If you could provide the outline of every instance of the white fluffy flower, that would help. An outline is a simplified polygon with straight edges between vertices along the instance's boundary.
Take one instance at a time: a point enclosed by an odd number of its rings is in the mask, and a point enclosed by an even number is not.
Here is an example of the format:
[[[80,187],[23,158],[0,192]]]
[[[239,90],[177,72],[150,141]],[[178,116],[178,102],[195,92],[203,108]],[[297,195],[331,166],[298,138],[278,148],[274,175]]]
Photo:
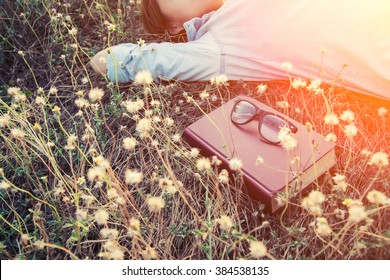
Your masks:
[[[354,113],[350,110],[346,110],[341,114],[340,119],[346,122],[352,123],[351,122],[354,120],[355,116],[354,118]]]
[[[294,136],[291,132],[289,128],[285,127],[282,127],[279,132],[278,135],[278,139],[284,148],[288,151],[290,151],[297,147],[298,143],[298,142]]]
[[[126,108],[127,112],[131,113],[135,113],[142,109],[144,106],[144,101],[140,99],[135,100],[137,101],[130,101],[130,100],[123,102],[124,107]]]
[[[234,157],[229,160],[229,168],[232,170],[237,171],[241,169],[243,165],[242,161],[236,157]]]
[[[204,157],[201,157],[203,158],[197,160],[196,166],[199,171],[207,170],[211,169],[211,163],[209,159]]]
[[[94,88],[90,90],[88,96],[92,102],[99,100],[101,100],[104,95],[104,91],[102,89],[98,88]]]
[[[135,82],[136,84],[145,85],[149,85],[153,82],[153,78],[151,72],[148,70],[142,70],[137,73],[135,77]]]
[[[142,182],[144,177],[142,172],[140,172],[136,170],[131,170],[127,169],[125,172],[125,181],[126,183],[131,185],[134,184],[138,184]]]
[[[388,156],[386,153],[382,152],[377,152],[375,153],[374,153],[368,163],[368,165],[375,165],[379,167],[386,166],[389,164]]]
[[[100,209],[96,211],[94,217],[97,224],[102,225],[106,224],[109,218],[109,214],[104,209]]]
[[[267,248],[266,247],[263,243],[264,242],[258,241],[250,241],[250,253],[253,258],[261,258],[265,256],[266,256],[267,252]]]
[[[138,143],[137,140],[131,137],[127,137],[123,139],[123,148],[129,151],[133,151]]]
[[[333,113],[328,113],[324,118],[324,120],[325,124],[332,125],[337,125],[339,123],[339,119],[337,115]]]

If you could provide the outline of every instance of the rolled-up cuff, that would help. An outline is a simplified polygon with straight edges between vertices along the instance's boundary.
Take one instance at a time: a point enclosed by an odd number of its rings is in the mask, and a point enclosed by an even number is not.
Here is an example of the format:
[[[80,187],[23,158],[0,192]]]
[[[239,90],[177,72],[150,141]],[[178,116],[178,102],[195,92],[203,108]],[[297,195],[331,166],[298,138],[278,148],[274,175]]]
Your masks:
[[[107,75],[108,79],[113,82],[124,83],[128,83],[134,80],[134,71],[129,66],[132,59],[132,53],[138,46],[134,44],[123,44],[112,47],[108,49],[107,64],[106,63]]]

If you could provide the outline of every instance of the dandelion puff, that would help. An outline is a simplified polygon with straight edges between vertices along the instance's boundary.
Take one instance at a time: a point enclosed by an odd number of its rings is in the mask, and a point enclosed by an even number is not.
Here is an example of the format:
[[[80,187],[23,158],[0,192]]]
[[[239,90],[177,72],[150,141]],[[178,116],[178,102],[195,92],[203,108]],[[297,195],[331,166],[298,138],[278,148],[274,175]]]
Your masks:
[[[77,139],[78,139],[76,135],[72,134],[67,138],[67,145],[65,145],[65,149],[70,151],[76,148],[76,143]]]
[[[86,77],[84,77],[81,79],[81,83],[84,85],[88,83],[89,81],[90,80]]]
[[[0,117],[0,128],[8,127],[10,125],[11,117],[9,114],[6,114]]]
[[[258,241],[250,241],[250,254],[252,257],[257,259],[266,256],[267,252],[267,248],[266,247],[263,243],[264,242]]]
[[[386,195],[379,191],[375,190],[371,191],[367,194],[367,200],[371,202],[372,203],[379,205],[385,205],[390,203],[389,199]]]
[[[323,193],[319,191],[312,191],[309,195],[308,197],[310,201],[314,204],[321,204],[325,201],[325,197]]]
[[[339,182],[344,182],[346,178],[345,175],[340,174],[336,173],[337,174],[333,177],[332,178],[336,184],[341,183]]]
[[[315,80],[311,80],[310,84],[306,87],[307,89],[307,90],[311,91],[318,92],[319,89],[322,82],[321,79],[313,79]]]
[[[123,139],[122,144],[123,148],[126,150],[130,151],[134,151],[136,146],[138,143],[136,139],[131,137],[127,137]]]
[[[298,142],[291,132],[289,128],[285,127],[282,127],[279,132],[278,135],[278,139],[284,148],[288,151],[290,151],[297,147],[298,143]]]
[[[337,115],[333,113],[328,113],[324,118],[324,120],[325,124],[330,125],[337,125],[339,123],[339,119]]]
[[[332,230],[327,221],[326,218],[320,217],[318,217],[316,221],[317,221],[316,225],[317,225],[316,231],[318,235],[325,237],[331,235],[332,231]]]
[[[289,104],[287,101],[279,101],[277,102],[276,103],[276,107],[279,108],[284,109],[288,109],[290,105]]]
[[[37,96],[35,100],[35,103],[38,105],[45,106],[46,104],[46,102],[44,98],[40,96]]]
[[[74,28],[72,28],[67,32],[72,36],[76,36],[78,32],[77,28],[73,27]]]
[[[352,222],[357,223],[367,218],[367,214],[363,205],[356,204],[352,204],[351,206],[350,204],[348,211],[349,215],[348,220]]]
[[[93,102],[100,100],[101,100],[104,95],[104,91],[102,89],[98,88],[94,88],[90,90],[88,94],[89,99]]]
[[[141,70],[136,74],[134,79],[136,84],[141,85],[150,85],[153,81],[153,77],[150,71],[148,70]]]
[[[109,215],[107,211],[103,209],[100,209],[95,212],[94,217],[95,220],[98,225],[105,225],[107,222],[109,218]]]
[[[310,211],[311,214],[318,216],[322,214],[322,210],[321,205],[325,200],[325,197],[321,192],[317,191],[312,191],[309,195],[309,196],[304,198],[301,203],[301,206],[306,209]]]
[[[152,128],[151,118],[141,118],[137,123],[136,127],[136,131],[142,136],[146,135]]]
[[[261,84],[256,87],[257,91],[260,95],[265,93],[267,89],[268,88],[266,84]]]
[[[17,128],[13,128],[12,130],[11,128],[11,135],[17,139],[19,139],[20,140],[25,138],[25,133],[21,130]]]
[[[243,167],[243,163],[242,162],[239,158],[235,157],[234,157],[229,160],[229,168],[234,171],[242,170],[240,169]]]
[[[354,113],[350,110],[346,110],[341,114],[340,119],[346,122],[347,122],[351,123],[355,118]]]
[[[140,230],[140,221],[137,219],[133,217],[134,218],[131,218],[129,223],[130,229],[136,232],[139,232]]]
[[[378,110],[378,114],[380,117],[384,117],[388,112],[388,110],[386,108],[382,107],[381,106]]]
[[[118,197],[119,197],[119,195],[116,189],[112,188],[111,188],[107,190],[107,195],[109,199],[114,199]]]
[[[151,106],[156,107],[160,106],[161,102],[157,100],[152,100],[150,103]]]
[[[199,170],[197,171],[210,170],[211,168],[211,163],[209,159],[204,157],[201,157],[203,158],[197,160],[196,167]]]
[[[142,99],[138,99],[135,101],[130,101],[130,100],[123,102],[124,107],[126,108],[127,112],[131,113],[135,113],[144,108],[144,101]]]
[[[142,251],[142,254],[145,260],[148,260],[159,259],[159,256],[155,249],[154,249],[150,247],[146,248],[148,249]]]
[[[201,99],[202,100],[207,100],[209,97],[209,93],[206,91],[202,91],[199,95],[199,96]]]
[[[370,151],[366,149],[362,149],[361,152],[362,155],[368,158],[369,157],[371,157],[373,153]]]
[[[173,184],[172,180],[171,180],[167,178],[162,178],[160,179],[159,180],[158,185],[161,190],[165,191],[171,187],[173,186]]]
[[[98,155],[100,156],[93,157],[93,162],[99,166],[100,166],[106,169],[110,167],[110,164],[108,160],[103,157],[104,156]]]
[[[118,230],[115,229],[103,228],[100,231],[100,236],[101,234],[102,238],[107,239],[115,239],[117,238],[119,234]]]
[[[10,188],[11,186],[10,184],[4,181],[1,181],[0,184],[0,190],[6,190]]]
[[[226,84],[228,81],[228,77],[226,75],[222,74],[223,75],[213,76],[210,80],[211,85],[221,86]]]
[[[10,87],[7,89],[7,93],[13,96],[14,95],[21,94],[21,89],[18,87]]]
[[[218,176],[218,181],[223,184],[227,184],[229,181],[229,175],[227,170],[226,169],[222,169]]]
[[[222,161],[216,156],[212,156],[212,159],[211,164],[214,165],[218,166],[222,164]]]
[[[225,215],[221,215],[221,216],[218,220],[219,227],[223,230],[229,231],[233,226],[233,221],[229,216]]]
[[[172,141],[176,143],[180,142],[181,138],[181,135],[178,133],[174,133],[176,134],[172,135],[171,140],[172,138]]]
[[[160,197],[148,197],[146,201],[146,202],[148,206],[149,211],[153,213],[159,213],[165,206],[165,201]]]
[[[168,117],[164,119],[164,122],[167,127],[170,127],[174,125],[174,120],[172,118]]]
[[[335,142],[337,141],[337,137],[334,133],[330,133],[325,136],[325,141],[330,142]]]
[[[383,167],[388,165],[389,163],[388,156],[389,155],[383,152],[377,152],[372,155],[370,161],[369,159],[368,165],[375,165],[378,167]]]
[[[191,158],[195,158],[200,154],[200,150],[197,148],[191,148],[190,152],[190,156]]]
[[[300,78],[294,78],[292,82],[291,81],[291,85],[294,89],[305,88],[307,86],[307,82],[303,80]]]
[[[13,98],[15,102],[20,103],[25,102],[27,99],[26,95],[22,93],[23,94],[17,94],[13,95]]]
[[[349,124],[344,127],[344,132],[348,138],[352,138],[357,135],[358,131],[358,130],[355,124]]]
[[[264,158],[260,156],[258,156],[256,160],[255,166],[256,165],[257,166],[263,164],[264,162]]]
[[[75,105],[81,109],[84,108],[88,108],[90,104],[86,99],[81,97],[81,98],[76,99],[75,101]]]
[[[126,184],[132,185],[141,183],[142,182],[144,177],[143,173],[136,170],[132,170],[128,169],[125,172],[125,180]]]
[[[52,86],[49,90],[49,94],[54,94],[54,95],[58,93],[58,89],[54,86]]]
[[[76,220],[81,221],[85,220],[88,216],[88,211],[83,209],[78,209],[75,214],[76,214]]]
[[[100,166],[96,166],[89,169],[87,173],[87,177],[90,182],[92,182],[96,180],[100,181],[101,179],[102,181],[106,174],[106,170],[104,167]]]

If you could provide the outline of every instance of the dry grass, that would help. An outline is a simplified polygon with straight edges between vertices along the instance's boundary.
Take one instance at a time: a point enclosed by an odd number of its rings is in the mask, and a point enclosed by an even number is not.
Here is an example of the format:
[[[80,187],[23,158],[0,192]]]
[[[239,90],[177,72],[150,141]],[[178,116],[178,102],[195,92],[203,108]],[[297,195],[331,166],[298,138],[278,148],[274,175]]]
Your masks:
[[[213,86],[208,83],[174,83],[144,86],[118,86],[91,72],[87,65],[89,58],[102,48],[124,42],[135,42],[141,37],[148,42],[168,38],[156,38],[144,33],[139,23],[137,7],[129,1],[83,0],[52,1],[47,0],[27,1],[0,1],[1,34],[0,51],[0,121],[1,150],[0,161],[0,192],[1,204],[0,251],[1,259],[99,259],[103,258],[128,259],[224,259],[253,258],[300,259],[389,259],[390,228],[388,199],[382,200],[377,192],[375,199],[366,195],[375,190],[388,197],[390,193],[389,165],[369,164],[375,152],[382,152],[385,159],[390,151],[389,113],[379,116],[378,108],[390,108],[389,102],[326,86],[323,94],[316,94],[304,88],[293,90],[288,82],[269,82],[267,92],[261,96],[256,89],[258,83],[230,82],[230,86]],[[248,199],[241,177],[237,175],[227,184],[218,182],[219,168],[214,164],[211,169],[201,171],[196,168],[199,157],[191,155],[190,148],[182,139],[178,140],[185,127],[200,118],[204,112],[209,112],[231,98],[243,92],[276,109],[279,101],[287,101],[290,107],[280,110],[303,123],[310,122],[315,130],[325,135],[333,132],[337,137],[337,165],[319,179],[316,189],[323,195],[320,211],[303,207],[302,202],[309,192],[290,200],[287,210],[270,215],[262,211],[261,203]],[[340,116],[347,110],[354,112],[357,135],[349,138],[344,131],[349,122],[332,125],[324,124],[324,118],[330,111]],[[144,106],[138,112],[130,113],[123,104],[137,99],[144,100]],[[103,99],[93,102],[87,96],[93,87],[104,90]],[[137,125],[144,118],[153,120],[150,130],[142,136]],[[334,177],[336,173],[345,175],[346,189],[335,188]],[[124,138],[134,138],[138,143],[134,149],[126,150],[123,144]],[[206,89],[211,97],[202,101],[198,94]],[[129,170],[141,172],[142,178],[129,174]],[[115,31],[108,31],[107,24],[115,24]],[[348,199],[359,200],[351,203],[348,207]]]

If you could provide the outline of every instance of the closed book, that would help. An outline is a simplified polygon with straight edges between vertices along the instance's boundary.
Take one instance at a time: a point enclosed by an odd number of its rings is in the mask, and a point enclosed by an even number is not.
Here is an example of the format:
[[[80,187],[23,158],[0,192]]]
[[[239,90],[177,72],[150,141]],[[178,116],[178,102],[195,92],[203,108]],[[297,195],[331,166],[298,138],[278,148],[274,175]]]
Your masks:
[[[253,199],[263,202],[269,212],[274,212],[284,205],[287,194],[289,199],[304,189],[336,163],[334,148],[334,143],[327,142],[321,134],[309,129],[304,125],[292,119],[256,100],[246,96],[240,95],[201,118],[186,128],[183,136],[191,146],[199,148],[205,156],[217,156],[222,162],[224,168],[228,168],[230,159],[234,157],[242,161],[241,171],[249,194]],[[257,106],[262,110],[276,114],[283,117],[298,128],[294,136],[298,143],[294,149],[288,151],[280,145],[271,144],[264,142],[259,133],[257,119],[243,125],[236,125],[231,120],[231,112],[237,100],[246,100]]]

